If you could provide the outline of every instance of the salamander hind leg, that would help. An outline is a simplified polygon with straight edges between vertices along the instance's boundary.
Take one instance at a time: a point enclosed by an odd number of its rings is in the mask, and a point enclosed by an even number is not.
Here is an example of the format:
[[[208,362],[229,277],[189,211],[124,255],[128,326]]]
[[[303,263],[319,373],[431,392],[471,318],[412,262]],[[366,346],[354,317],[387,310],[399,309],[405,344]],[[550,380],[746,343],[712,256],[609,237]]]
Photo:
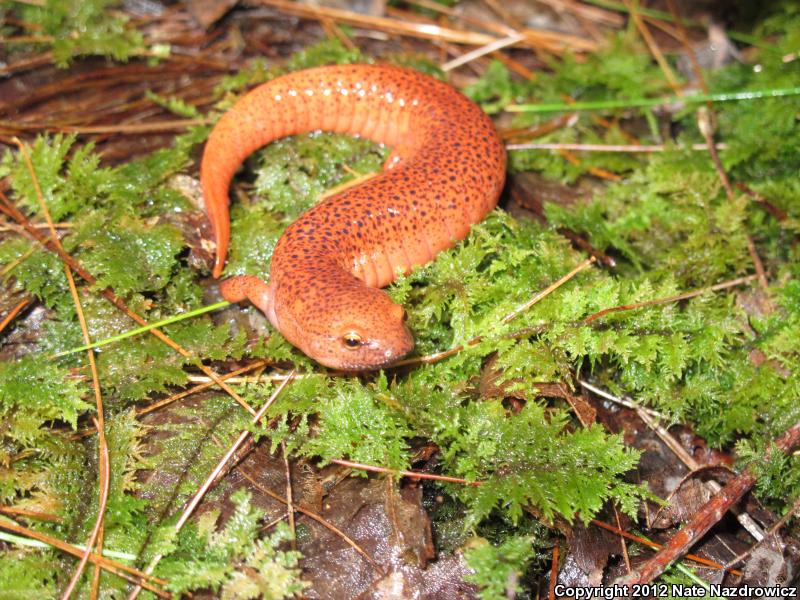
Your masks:
[[[247,275],[242,276],[235,276],[222,281],[219,286],[222,297],[226,300],[233,303],[239,302],[247,299],[264,312],[267,313],[269,307],[270,287],[267,283],[255,276]]]

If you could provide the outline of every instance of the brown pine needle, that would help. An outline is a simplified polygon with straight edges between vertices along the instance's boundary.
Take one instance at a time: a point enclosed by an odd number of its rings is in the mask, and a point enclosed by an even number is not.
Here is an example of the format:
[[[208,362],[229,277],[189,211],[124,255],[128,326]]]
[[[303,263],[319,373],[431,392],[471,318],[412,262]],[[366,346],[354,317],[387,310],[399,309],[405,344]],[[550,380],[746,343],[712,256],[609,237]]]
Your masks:
[[[47,513],[41,513],[39,512],[21,508],[6,506],[0,506],[0,513],[13,515],[17,515],[33,519],[59,523],[60,521],[59,517],[55,515]]]
[[[442,71],[447,72],[464,65],[476,59],[493,52],[516,44],[525,39],[525,35],[520,33],[515,33],[475,49],[464,54],[441,65]]]
[[[209,124],[211,120],[206,118],[188,119],[169,120],[147,123],[91,126],[76,126],[60,125],[56,123],[27,123],[13,122],[0,120],[0,128],[16,131],[56,131],[65,133],[88,134],[120,134],[131,135],[185,129],[193,126]]]
[[[592,314],[584,319],[584,324],[588,324],[601,317],[611,313],[637,309],[649,306],[664,304],[675,302],[696,297],[708,292],[714,292],[749,283],[756,279],[757,275],[750,275],[725,282],[664,298],[651,300],[608,308]]]
[[[342,466],[355,469],[417,479],[424,479],[473,486],[479,486],[483,483],[479,481],[470,481],[462,478],[426,473],[417,471],[399,470],[340,459],[330,459],[329,462]]]
[[[96,553],[91,553],[88,560],[94,564],[98,564],[107,571],[143,587],[163,598],[171,598],[170,594],[154,586],[154,583],[162,586],[167,585],[167,581],[150,575]],[[0,519],[0,528],[39,541],[71,555],[78,557],[83,556],[83,550],[53,537],[19,525],[11,521]]]
[[[276,8],[286,13],[306,18],[319,20],[321,16],[330,18],[339,23],[381,31],[385,33],[459,44],[482,46],[496,42],[498,38],[482,33],[440,26],[434,23],[413,23],[405,20],[365,15],[352,11],[320,6],[312,6],[286,0],[259,0],[260,4]],[[594,51],[597,45],[592,41],[584,38],[549,31],[526,28],[522,32],[526,36],[521,44],[530,47],[539,47],[551,52],[562,52],[568,49],[576,51]],[[506,27],[504,35],[510,34]]]
[[[97,414],[97,418],[93,420],[99,433],[98,445],[100,474],[99,479],[99,502],[96,521],[86,545],[86,549],[75,571],[62,596],[62,600],[69,600],[84,570],[103,524],[109,490],[110,470],[108,449],[105,437],[104,410],[98,374],[93,350],[88,348],[88,358],[91,369]],[[52,241],[55,246],[63,250],[56,228],[42,193],[38,177],[26,147],[22,142],[15,138],[17,144],[33,183],[38,203],[49,227]],[[80,299],[70,266],[62,262],[85,344],[91,343],[87,323],[81,306]],[[98,554],[103,550],[98,546]]]
[[[296,542],[295,538],[296,532],[294,514],[295,510],[294,507],[292,486],[291,479],[291,470],[290,465],[286,451],[286,447],[284,442],[282,439],[280,443],[282,458],[283,458],[286,483],[285,493],[289,527],[292,533],[292,549],[296,551]]]
[[[25,298],[16,305],[0,323],[0,332],[2,332],[15,318],[27,305],[31,303],[32,299],[30,298]]]
[[[99,464],[100,468],[100,490],[98,512],[95,524],[86,543],[86,548],[70,581],[62,595],[62,600],[68,600],[71,596],[82,575],[91,553],[102,528],[109,492],[110,468],[109,454],[104,432],[104,426],[97,419],[93,419],[99,434],[98,443],[100,454]],[[99,543],[97,549],[98,553],[103,552]]]
[[[654,58],[664,74],[665,78],[670,86],[679,96],[682,92],[681,86],[668,63],[659,46],[641,17],[637,9],[636,4],[630,0],[623,0],[628,10],[631,17]]]
[[[566,274],[540,292],[536,294],[528,301],[504,317],[500,322],[505,324],[511,321],[546,297],[580,273],[592,265],[596,262],[596,258],[593,256],[582,262]]]
[[[508,323],[540,301],[581,272],[596,262],[596,257],[592,256],[582,262],[568,273],[540,292],[536,293],[531,299],[524,304],[518,307],[502,318],[500,322],[504,324]],[[465,343],[441,352],[419,357],[413,357],[396,362],[392,366],[394,367],[415,364],[431,364],[442,360],[458,353],[467,348],[475,346],[483,340],[483,336],[476,336]]]
[[[54,226],[58,229],[65,229],[72,228],[73,224],[69,222],[63,222],[59,223],[55,223]],[[0,232],[11,231],[18,231],[18,228],[15,226],[4,225],[0,225]],[[45,223],[33,223],[32,226],[36,228],[43,229],[49,229],[49,224]]]
[[[180,399],[214,386],[215,382],[209,378],[204,378],[205,381],[186,390],[177,393],[147,406],[135,409],[137,417],[144,415],[159,409]],[[238,376],[264,366],[270,364],[270,359],[260,359],[227,374],[220,376],[220,380],[234,384],[242,383],[234,380]],[[194,378],[190,377],[190,381]],[[281,377],[286,378],[286,376]]]

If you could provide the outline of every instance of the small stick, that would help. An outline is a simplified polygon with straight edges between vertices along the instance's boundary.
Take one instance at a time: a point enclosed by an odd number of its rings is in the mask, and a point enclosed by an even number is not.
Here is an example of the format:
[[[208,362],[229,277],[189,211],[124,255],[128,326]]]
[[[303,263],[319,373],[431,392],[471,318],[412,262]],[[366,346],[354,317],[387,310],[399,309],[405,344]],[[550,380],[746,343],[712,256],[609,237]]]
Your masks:
[[[688,476],[692,476],[703,468],[665,428],[660,424],[659,420],[664,420],[665,416],[658,412],[640,405],[629,398],[620,398],[602,389],[592,385],[580,379],[579,384],[597,395],[635,411],[640,419],[657,434],[662,441],[673,453],[691,472]],[[739,512],[736,516],[740,524],[756,540],[761,541],[764,536],[763,530],[747,512]],[[722,487],[716,480],[709,480],[704,484],[714,494],[718,493]]]
[[[740,562],[749,555],[760,545],[763,540],[773,535],[794,515],[800,513],[800,498],[798,498],[793,505],[774,525],[770,527],[763,539],[754,544],[726,564],[726,568]]]
[[[447,72],[483,56],[506,47],[511,46],[525,39],[525,35],[520,33],[515,33],[503,38],[502,38],[463,54],[460,56],[445,63],[441,67],[442,71]]]
[[[595,519],[591,519],[591,523],[601,528],[635,542],[657,550],[661,550],[664,546],[648,539],[633,534],[614,526]],[[694,562],[719,570],[724,570],[736,576],[741,576],[742,572],[732,569],[727,569],[725,565],[720,564],[700,556],[692,554],[686,554],[685,558]]]
[[[770,202],[765,197],[754,190],[744,183],[738,182],[736,186],[739,190],[743,192],[760,205],[776,219],[780,222],[784,221],[788,219],[788,214],[781,209]]]
[[[629,585],[649,583],[664,572],[673,562],[686,552],[716,524],[732,506],[740,500],[752,487],[756,481],[751,463],[742,473],[726,484],[719,493],[713,497],[699,510],[694,514],[680,531],[670,539],[663,549],[621,581]],[[773,445],[768,449],[763,460],[768,461],[771,453],[777,450],[786,453],[793,451],[800,443],[800,422],[797,422],[774,441]]]

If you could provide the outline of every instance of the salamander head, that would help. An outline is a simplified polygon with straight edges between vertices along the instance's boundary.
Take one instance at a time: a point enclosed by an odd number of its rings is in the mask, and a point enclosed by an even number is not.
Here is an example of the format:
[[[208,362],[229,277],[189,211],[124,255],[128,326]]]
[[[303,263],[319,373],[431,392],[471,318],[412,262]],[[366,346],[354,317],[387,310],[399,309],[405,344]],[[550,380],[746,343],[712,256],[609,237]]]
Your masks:
[[[378,289],[360,286],[350,291],[327,298],[322,309],[307,311],[307,319],[298,319],[298,324],[304,325],[296,344],[309,356],[324,366],[345,370],[363,370],[376,369],[390,365],[410,352],[414,346],[414,340],[405,323],[406,315],[403,307],[393,302],[387,294]]]

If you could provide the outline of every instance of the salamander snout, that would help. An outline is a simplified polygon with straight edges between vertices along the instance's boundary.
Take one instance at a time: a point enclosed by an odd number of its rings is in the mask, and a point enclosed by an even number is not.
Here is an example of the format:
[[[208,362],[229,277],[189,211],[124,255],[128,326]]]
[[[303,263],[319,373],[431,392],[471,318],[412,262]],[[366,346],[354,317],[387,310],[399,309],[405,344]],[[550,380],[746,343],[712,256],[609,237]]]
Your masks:
[[[330,321],[325,335],[316,336],[305,352],[320,363],[331,368],[347,370],[368,370],[388,366],[408,354],[414,348],[414,340],[405,322],[406,314],[403,307],[393,302],[386,293],[378,289],[360,287],[351,294],[344,294],[332,300],[328,314]]]

